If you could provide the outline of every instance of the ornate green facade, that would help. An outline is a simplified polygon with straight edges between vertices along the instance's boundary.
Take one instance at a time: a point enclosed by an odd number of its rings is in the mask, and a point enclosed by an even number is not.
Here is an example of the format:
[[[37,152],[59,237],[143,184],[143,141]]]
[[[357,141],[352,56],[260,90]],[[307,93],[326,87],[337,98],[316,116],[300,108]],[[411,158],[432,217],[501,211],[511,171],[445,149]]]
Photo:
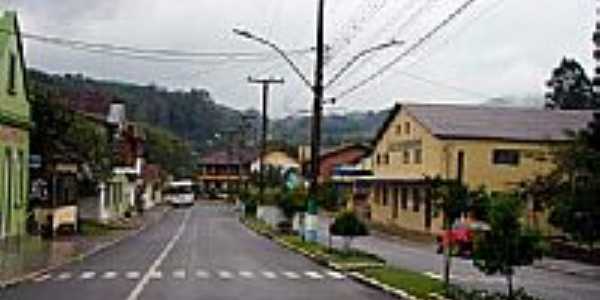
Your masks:
[[[30,106],[27,98],[25,74],[25,65],[23,57],[23,50],[16,12],[0,12],[0,239],[25,233],[25,226],[29,186],[29,131],[31,127]]]

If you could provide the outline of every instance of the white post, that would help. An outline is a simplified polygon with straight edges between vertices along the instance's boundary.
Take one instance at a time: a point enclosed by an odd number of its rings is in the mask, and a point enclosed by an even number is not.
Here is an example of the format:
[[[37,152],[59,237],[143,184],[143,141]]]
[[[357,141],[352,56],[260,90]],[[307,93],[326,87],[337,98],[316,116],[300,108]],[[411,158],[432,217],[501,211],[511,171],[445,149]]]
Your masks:
[[[107,211],[105,206],[106,204],[106,184],[102,181],[99,185],[100,194],[99,197],[99,211],[98,209],[99,215],[98,214],[99,220],[103,221],[108,219],[108,216]]]

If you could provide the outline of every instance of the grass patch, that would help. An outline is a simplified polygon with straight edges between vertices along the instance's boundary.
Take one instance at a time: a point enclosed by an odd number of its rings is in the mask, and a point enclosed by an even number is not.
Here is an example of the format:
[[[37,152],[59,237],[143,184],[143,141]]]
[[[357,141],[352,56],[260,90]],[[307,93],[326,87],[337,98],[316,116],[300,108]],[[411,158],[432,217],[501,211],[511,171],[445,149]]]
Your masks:
[[[430,299],[429,294],[432,293],[443,294],[444,291],[442,282],[426,276],[419,273],[391,267],[384,267],[380,268],[374,268],[363,270],[362,273],[367,276],[376,279],[381,282],[398,289],[402,289],[410,294],[422,299]]]
[[[338,264],[377,264],[384,263],[384,260],[375,255],[354,249],[347,252],[336,249],[331,249],[319,243],[309,242],[303,241],[300,237],[287,235],[289,236],[283,236],[281,239],[294,246],[314,254],[322,256],[331,262]]]

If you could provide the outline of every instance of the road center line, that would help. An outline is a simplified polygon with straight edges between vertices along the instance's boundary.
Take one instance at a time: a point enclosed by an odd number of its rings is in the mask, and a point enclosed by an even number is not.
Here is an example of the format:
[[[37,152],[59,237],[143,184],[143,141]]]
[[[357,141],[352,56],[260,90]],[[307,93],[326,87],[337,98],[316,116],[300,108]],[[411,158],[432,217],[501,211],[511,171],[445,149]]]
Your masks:
[[[139,296],[152,277],[156,272],[159,267],[170,252],[176,243],[181,237],[186,227],[191,214],[192,210],[188,210],[185,216],[183,221],[179,227],[175,236],[171,239],[157,258],[135,287],[131,292],[127,298],[127,300],[137,300]]]

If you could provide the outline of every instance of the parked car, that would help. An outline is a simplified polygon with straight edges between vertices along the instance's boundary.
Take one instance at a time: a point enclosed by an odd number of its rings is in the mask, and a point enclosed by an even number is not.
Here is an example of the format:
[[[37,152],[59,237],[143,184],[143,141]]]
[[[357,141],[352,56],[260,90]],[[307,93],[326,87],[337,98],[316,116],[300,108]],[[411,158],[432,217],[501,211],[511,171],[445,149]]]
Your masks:
[[[183,180],[181,181],[174,181],[168,184],[167,189],[163,192],[164,194],[165,200],[173,206],[177,207],[182,206],[191,206],[194,204],[195,198],[192,181],[188,180]]]
[[[451,245],[451,254],[468,257],[472,255],[475,235],[479,232],[488,231],[490,226],[484,222],[476,221],[471,222],[459,222],[454,225],[451,230],[442,232],[436,237],[437,243],[437,253],[442,254],[445,249]]]

